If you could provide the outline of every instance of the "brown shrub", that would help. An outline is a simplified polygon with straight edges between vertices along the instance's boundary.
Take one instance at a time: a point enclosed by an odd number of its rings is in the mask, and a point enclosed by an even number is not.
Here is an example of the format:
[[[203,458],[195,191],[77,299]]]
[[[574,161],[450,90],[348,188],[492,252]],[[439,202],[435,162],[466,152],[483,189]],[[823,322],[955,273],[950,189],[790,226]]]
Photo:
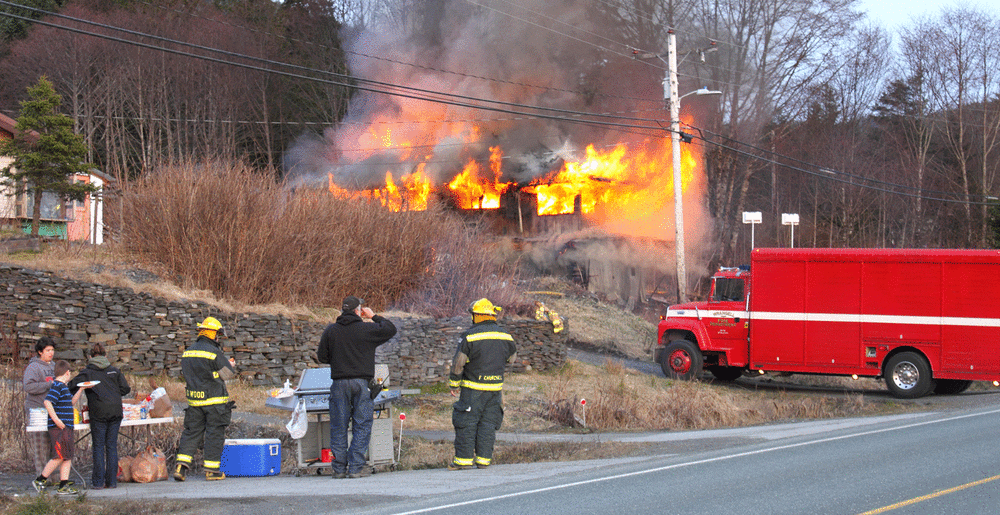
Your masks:
[[[502,303],[513,297],[513,269],[497,265],[482,247],[485,240],[481,231],[434,207],[422,212],[391,212],[377,202],[341,199],[322,189],[288,188],[269,175],[235,163],[214,162],[163,168],[123,187],[119,212],[109,222],[118,223],[123,247],[143,260],[152,263],[185,287],[208,290],[223,298],[251,304],[283,303],[289,305],[338,306],[344,295],[357,294],[376,307],[424,307],[438,314],[458,314],[477,296],[493,295]]]
[[[833,397],[797,396],[780,391],[777,397],[754,393],[736,393],[723,389],[713,388],[695,381],[673,381],[637,376],[616,363],[609,361],[604,365],[602,373],[591,379],[589,384],[581,388],[574,365],[567,365],[556,374],[555,384],[546,391],[547,400],[542,415],[547,419],[567,427],[582,426],[584,422],[591,430],[683,430],[749,426],[784,420],[856,416],[863,413],[866,407],[862,394]],[[587,399],[585,412],[580,403],[581,395]]]
[[[8,428],[16,428],[0,432],[0,470],[9,471],[25,471],[32,467],[32,461],[29,452],[24,427],[26,427],[25,399],[22,385],[24,364],[20,358],[16,335],[16,328],[13,318],[5,314],[0,316],[0,349],[4,350],[0,367],[0,411]]]

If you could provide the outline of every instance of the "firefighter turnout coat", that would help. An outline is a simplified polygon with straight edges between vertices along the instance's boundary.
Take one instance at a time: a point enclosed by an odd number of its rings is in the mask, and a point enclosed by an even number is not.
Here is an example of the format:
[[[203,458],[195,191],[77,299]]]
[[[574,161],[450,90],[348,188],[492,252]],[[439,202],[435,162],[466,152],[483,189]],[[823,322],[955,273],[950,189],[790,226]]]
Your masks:
[[[485,467],[491,464],[496,431],[501,427],[503,418],[502,393],[505,366],[516,358],[516,348],[513,337],[505,331],[493,320],[487,320],[475,324],[463,334],[454,358],[449,383],[450,388],[461,388],[459,399],[454,405],[453,422],[455,429],[455,454],[453,465],[464,468],[474,466]]]
[[[204,436],[204,460],[203,465],[206,470],[219,471],[225,431],[231,420],[231,406],[226,385],[224,379],[236,372],[215,341],[205,336],[200,336],[182,355],[181,366],[183,375],[186,382],[186,398],[189,406],[185,411],[184,428],[178,448],[177,462],[190,466],[194,454],[201,445]]]

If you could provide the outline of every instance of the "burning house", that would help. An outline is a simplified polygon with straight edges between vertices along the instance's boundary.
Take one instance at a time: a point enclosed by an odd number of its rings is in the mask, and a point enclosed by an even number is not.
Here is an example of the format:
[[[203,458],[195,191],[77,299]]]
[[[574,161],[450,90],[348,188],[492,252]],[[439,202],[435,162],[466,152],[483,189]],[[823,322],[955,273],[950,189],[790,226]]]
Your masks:
[[[376,200],[392,211],[418,211],[438,202],[460,211],[493,217],[500,233],[516,238],[539,269],[570,277],[592,291],[627,304],[644,303],[654,291],[674,292],[673,189],[669,132],[656,130],[628,132],[592,124],[580,124],[570,117],[520,117],[411,98],[361,92],[354,98],[346,119],[320,136],[304,135],[285,158],[286,172],[299,184],[322,185],[338,196]],[[635,70],[617,68],[584,49],[557,44],[547,35],[478,9],[448,9],[438,13],[433,40],[400,30],[373,30],[360,33],[347,43],[353,74],[374,80],[526,106],[664,116],[658,76],[628,62]],[[682,152],[682,177],[689,242],[699,241],[707,224],[700,224],[703,184],[698,147],[685,146]],[[564,18],[575,14],[564,4],[551,14]],[[392,61],[364,57],[373,55],[393,55]],[[620,92],[624,82],[635,91]],[[586,88],[595,93],[586,96],[577,92]],[[554,9],[541,1],[538,10]],[[418,25],[426,31],[428,19]]]

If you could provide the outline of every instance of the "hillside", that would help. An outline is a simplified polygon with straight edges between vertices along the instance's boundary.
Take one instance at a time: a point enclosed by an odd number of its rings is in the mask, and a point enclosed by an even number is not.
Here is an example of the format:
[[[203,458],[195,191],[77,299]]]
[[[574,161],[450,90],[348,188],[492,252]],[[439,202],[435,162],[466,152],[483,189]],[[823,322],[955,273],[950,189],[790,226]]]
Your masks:
[[[0,261],[35,269],[51,271],[68,278],[131,289],[172,300],[202,301],[226,311],[280,314],[319,321],[331,321],[339,312],[332,306],[292,306],[280,304],[253,305],[219,299],[207,291],[188,288],[170,281],[168,273],[123,257],[120,253],[80,246],[67,246],[63,244],[50,244],[43,252],[17,252],[0,256]],[[541,277],[532,281],[531,289],[524,296],[529,301],[540,301],[550,310],[555,312],[567,322],[567,335],[572,346],[623,357],[650,360],[655,337],[655,326],[638,316],[611,304],[601,302],[584,290],[569,282],[551,277]],[[531,316],[530,310],[522,305],[506,311],[505,316],[518,316],[511,313],[519,311],[525,316]],[[408,313],[389,310],[387,315]]]

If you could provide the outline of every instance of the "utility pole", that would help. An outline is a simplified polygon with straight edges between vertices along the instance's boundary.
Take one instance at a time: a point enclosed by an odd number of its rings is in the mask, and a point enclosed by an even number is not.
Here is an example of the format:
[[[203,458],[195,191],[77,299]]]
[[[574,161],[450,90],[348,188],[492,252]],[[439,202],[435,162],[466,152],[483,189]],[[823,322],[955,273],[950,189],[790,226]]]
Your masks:
[[[678,304],[687,302],[687,291],[683,209],[680,142],[681,136],[679,114],[681,100],[690,95],[717,95],[723,92],[703,88],[680,95],[677,73],[678,64],[677,60],[676,37],[673,30],[668,30],[668,57],[665,61],[661,55],[650,53],[639,54],[638,51],[633,51],[634,57],[644,59],[656,57],[667,64],[667,71],[663,79],[664,101],[669,105],[672,148],[672,164],[675,212],[675,254]],[[710,49],[699,50],[703,62],[705,53],[712,52],[716,49],[713,45]],[[685,135],[685,142],[690,142],[690,136]]]
[[[670,126],[672,145],[672,159],[675,213],[675,245],[676,273],[678,292],[678,303],[683,303],[687,301],[686,284],[686,271],[682,196],[679,111],[680,107],[679,88],[677,73],[677,61],[676,36],[673,30],[668,30],[668,68],[667,75],[664,81],[664,95],[669,103],[670,115]]]

